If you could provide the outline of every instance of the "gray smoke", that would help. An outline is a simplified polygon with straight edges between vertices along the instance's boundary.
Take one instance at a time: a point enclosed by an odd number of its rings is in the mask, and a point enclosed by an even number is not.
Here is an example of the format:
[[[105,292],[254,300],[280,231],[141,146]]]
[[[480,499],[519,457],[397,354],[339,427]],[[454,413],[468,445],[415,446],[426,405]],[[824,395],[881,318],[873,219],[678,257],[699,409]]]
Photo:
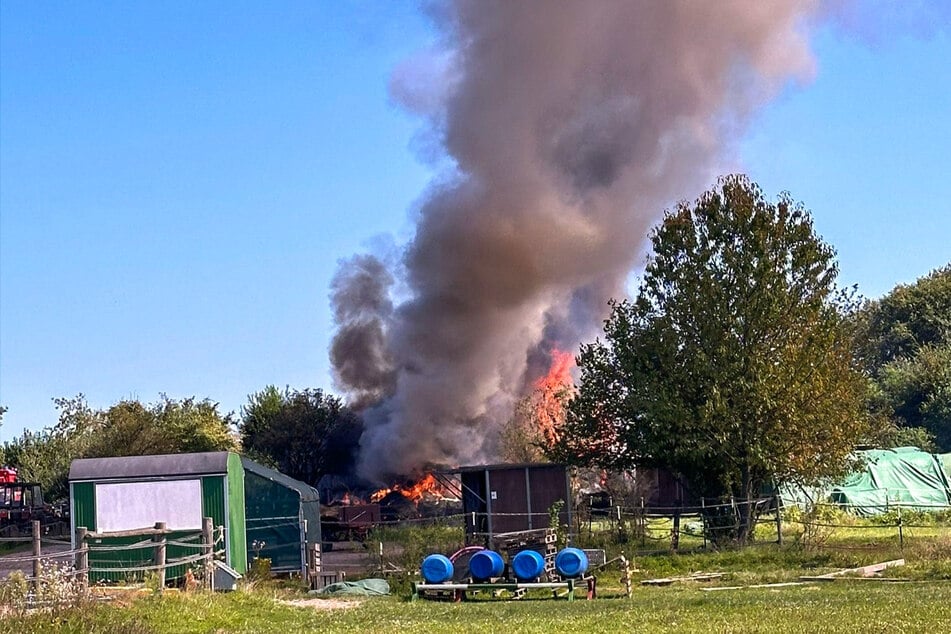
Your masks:
[[[792,77],[809,76],[813,63],[802,31],[817,2],[785,0],[767,2],[674,0],[635,2],[467,0],[435,6],[434,17],[447,46],[422,63],[419,57],[396,70],[392,95],[427,118],[429,134],[452,165],[433,185],[420,210],[415,236],[405,248],[399,276],[408,296],[394,307],[389,298],[394,275],[370,255],[343,262],[332,293],[339,328],[331,350],[337,386],[364,405],[365,432],[361,440],[361,472],[370,478],[410,474],[431,464],[463,464],[492,458],[499,425],[509,421],[515,403],[533,379],[546,370],[550,349],[575,350],[599,331],[609,298],[624,296],[626,277],[641,255],[647,230],[671,201],[697,193],[709,182],[750,112]]]

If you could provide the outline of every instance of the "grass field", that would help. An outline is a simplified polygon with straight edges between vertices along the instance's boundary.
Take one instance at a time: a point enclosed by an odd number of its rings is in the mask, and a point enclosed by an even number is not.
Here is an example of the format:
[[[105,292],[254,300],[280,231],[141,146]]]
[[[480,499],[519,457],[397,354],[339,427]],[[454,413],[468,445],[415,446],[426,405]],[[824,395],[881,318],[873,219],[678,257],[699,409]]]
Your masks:
[[[637,588],[632,599],[620,598],[568,602],[545,599],[521,601],[475,601],[459,604],[428,602],[410,603],[396,597],[365,599],[355,608],[331,610],[283,606],[267,594],[243,592],[216,596],[171,594],[141,599],[126,607],[100,606],[0,621],[1,632],[98,632],[106,634],[249,632],[289,634],[293,632],[398,632],[402,633],[469,632],[774,632],[943,632],[951,625],[951,582],[892,584],[849,581],[774,589],[753,589],[707,593],[694,587]]]
[[[901,543],[892,529],[877,530],[873,523],[852,521],[805,548],[792,528],[785,547],[769,542],[739,550],[655,554],[636,557],[633,598],[626,598],[618,568],[598,572],[599,599],[568,602],[539,596],[513,601],[481,596],[459,604],[429,601],[409,602],[408,578],[390,577],[393,596],[349,601],[338,607],[342,600],[314,601],[299,588],[274,582],[258,583],[229,594],[187,593],[171,590],[159,595],[139,591],[106,603],[92,603],[46,612],[0,614],[0,633],[61,633],[131,634],[353,632],[415,633],[464,632],[838,632],[924,632],[936,634],[951,630],[951,528],[945,523],[907,528]],[[904,557],[907,565],[888,569],[886,576],[901,581],[850,579],[776,588],[750,588],[709,592],[703,588],[798,581],[801,575],[813,575]],[[724,572],[721,578],[703,583],[694,581],[659,587],[641,586],[639,580],[701,572]],[[431,546],[444,530],[415,530],[402,537],[409,552],[416,542]],[[613,545],[609,557],[633,545]],[[285,602],[309,600],[312,605],[292,606]]]

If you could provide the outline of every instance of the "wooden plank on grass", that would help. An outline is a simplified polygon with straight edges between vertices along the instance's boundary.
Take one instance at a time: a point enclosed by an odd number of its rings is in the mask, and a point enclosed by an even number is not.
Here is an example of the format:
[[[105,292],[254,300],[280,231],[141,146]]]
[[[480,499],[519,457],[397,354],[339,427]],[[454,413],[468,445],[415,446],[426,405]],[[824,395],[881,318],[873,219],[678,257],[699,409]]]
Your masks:
[[[806,581],[800,581],[798,582],[785,582],[765,584],[759,584],[744,586],[726,586],[701,588],[702,591],[708,592],[745,589],[758,588],[775,588],[806,585],[810,583]]]
[[[692,575],[663,578],[642,580],[640,585],[664,586],[679,582],[690,581],[707,581],[721,578],[725,573],[697,573]]]
[[[888,568],[906,565],[903,558],[901,559],[888,561],[855,568],[843,569],[822,575],[814,576],[801,576],[799,580],[818,581],[832,581],[836,578],[846,575],[854,575],[861,577],[870,578]]]

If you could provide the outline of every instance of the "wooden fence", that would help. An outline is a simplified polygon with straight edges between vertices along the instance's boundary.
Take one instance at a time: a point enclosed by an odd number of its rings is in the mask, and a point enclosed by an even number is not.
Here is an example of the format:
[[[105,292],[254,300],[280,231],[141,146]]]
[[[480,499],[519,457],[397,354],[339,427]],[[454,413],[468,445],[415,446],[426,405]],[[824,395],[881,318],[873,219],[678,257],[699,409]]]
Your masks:
[[[32,521],[32,536],[20,538],[0,538],[4,542],[32,542],[32,551],[30,555],[12,555],[3,557],[4,564],[26,564],[32,570],[24,576],[37,596],[43,579],[44,562],[62,562],[73,564],[67,574],[74,579],[82,592],[89,587],[90,577],[95,579],[97,575],[121,573],[132,575],[151,573],[155,575],[155,584],[159,590],[165,586],[168,571],[173,568],[194,565],[202,568],[204,573],[201,577],[206,587],[213,589],[213,560],[223,552],[214,550],[216,540],[211,518],[204,518],[199,542],[168,539],[171,532],[162,521],[152,527],[118,532],[98,533],[89,531],[84,527],[77,527],[75,537],[75,547],[66,540],[43,538],[39,521]],[[127,551],[142,550],[150,551],[148,562],[143,565],[98,567],[90,565],[90,553]],[[142,537],[144,541],[127,544],[95,544],[96,539]],[[170,544],[192,550],[196,553],[176,558],[167,558],[167,549]],[[54,547],[44,551],[43,544]],[[63,545],[69,546],[65,551]]]

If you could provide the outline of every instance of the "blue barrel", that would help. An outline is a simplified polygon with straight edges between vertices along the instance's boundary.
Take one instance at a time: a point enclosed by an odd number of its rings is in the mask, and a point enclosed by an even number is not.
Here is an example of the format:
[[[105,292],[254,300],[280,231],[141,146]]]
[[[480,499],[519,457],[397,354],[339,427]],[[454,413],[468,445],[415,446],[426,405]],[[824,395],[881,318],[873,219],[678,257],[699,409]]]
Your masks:
[[[488,549],[484,549],[473,554],[469,561],[469,570],[472,577],[477,580],[481,581],[501,576],[504,568],[504,562],[500,554]]]
[[[537,552],[533,550],[525,550],[520,552],[512,559],[511,566],[513,573],[519,581],[530,581],[536,579],[544,572],[545,566],[544,558]]]
[[[564,577],[576,577],[582,575],[587,571],[589,563],[586,554],[578,548],[569,547],[562,550],[556,555],[555,562],[555,566],[558,573]]]
[[[439,554],[431,554],[424,559],[421,566],[421,573],[424,579],[428,583],[442,583],[452,578],[453,572],[453,564],[446,556]]]

